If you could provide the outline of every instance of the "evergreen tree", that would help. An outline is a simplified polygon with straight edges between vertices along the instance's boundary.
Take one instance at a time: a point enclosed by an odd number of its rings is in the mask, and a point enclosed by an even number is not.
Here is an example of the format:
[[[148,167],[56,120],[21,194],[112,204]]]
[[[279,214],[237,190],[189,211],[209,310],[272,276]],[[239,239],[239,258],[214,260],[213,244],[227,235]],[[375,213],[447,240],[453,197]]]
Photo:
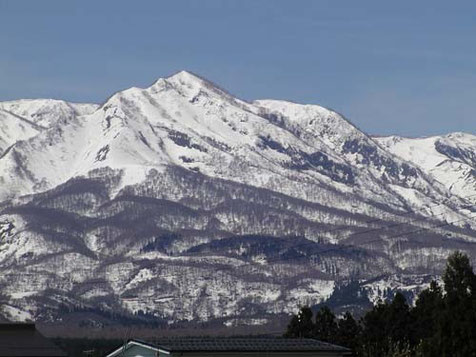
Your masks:
[[[326,306],[324,306],[316,313],[314,335],[316,339],[323,341],[332,343],[336,343],[338,338],[337,333],[337,325],[336,318],[332,311]]]
[[[366,355],[385,355],[389,350],[395,346],[411,345],[412,341],[412,321],[410,313],[410,309],[404,297],[401,293],[397,292],[392,302],[379,303],[370,311],[365,314],[362,320],[364,327],[362,341]]]
[[[449,256],[445,271],[443,277],[444,286],[446,294],[446,299],[449,304],[457,304],[469,302],[475,291],[475,276],[471,265],[468,256],[458,251],[457,251]]]
[[[362,317],[363,331],[361,345],[361,350],[366,352],[365,353],[361,352],[362,355],[368,356],[375,355],[375,356],[382,355],[388,350],[387,319],[388,304],[381,301],[378,301],[376,305]]]
[[[312,310],[308,307],[302,307],[298,313],[298,314],[293,316],[289,324],[288,325],[287,330],[284,337],[295,338],[309,338],[313,337],[314,331],[314,324],[312,320],[313,315]]]
[[[400,343],[409,344],[413,344],[411,330],[412,332],[412,321],[409,307],[404,296],[401,292],[397,292],[392,302],[388,306],[386,313],[386,323],[385,329],[388,337],[393,341]]]
[[[350,348],[354,351],[358,348],[361,332],[361,328],[350,312],[346,312],[343,317],[344,318],[339,319],[337,326],[338,330],[337,333],[337,337],[335,343],[342,346]]]
[[[443,277],[445,294],[443,298],[443,308],[438,315],[436,332],[427,345],[430,345],[431,355],[448,356],[476,356],[476,313],[475,276],[468,257],[460,252],[454,252],[448,259],[447,265]]]
[[[476,278],[468,257],[460,252],[455,252],[449,256],[446,269],[443,275],[444,290],[434,281],[419,294],[414,308],[410,307],[401,293],[396,293],[392,301],[384,303],[380,301],[362,317],[359,325],[348,311],[338,322],[329,307],[322,308],[317,312],[314,325],[310,308],[302,308],[299,314],[293,317],[288,327],[287,336],[294,337],[311,337],[352,348],[358,357],[383,356],[415,357],[419,356],[438,357],[449,357],[476,356]]]
[[[414,323],[412,332],[413,334],[413,340],[418,343],[428,339],[435,335],[439,317],[443,310],[443,298],[442,289],[436,281],[432,281],[429,288],[424,290],[419,294],[414,307],[411,312]]]

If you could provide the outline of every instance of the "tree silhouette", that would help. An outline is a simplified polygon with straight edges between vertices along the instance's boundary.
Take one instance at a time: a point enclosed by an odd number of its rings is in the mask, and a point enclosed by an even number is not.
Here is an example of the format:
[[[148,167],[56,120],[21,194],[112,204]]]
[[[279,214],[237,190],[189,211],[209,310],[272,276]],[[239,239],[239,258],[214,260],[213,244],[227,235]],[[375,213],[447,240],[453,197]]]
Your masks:
[[[458,251],[449,256],[442,279],[444,284],[443,288],[435,281],[431,282],[429,287],[419,294],[414,307],[410,307],[402,293],[397,292],[392,301],[380,301],[357,322],[349,311],[342,318],[337,319],[331,310],[325,306],[316,313],[314,325],[312,321],[312,311],[308,308],[301,309],[300,313],[293,317],[288,327],[287,335],[293,337],[311,337],[352,348],[356,356],[363,357],[377,356],[408,357],[426,356],[433,357],[450,357],[476,356],[476,278],[468,256]]]
[[[354,350],[358,347],[361,332],[361,328],[350,312],[346,312],[342,318],[338,320],[337,327],[337,337],[334,342],[339,345],[345,346]]]
[[[328,342],[335,342],[337,339],[337,333],[338,327],[335,316],[331,310],[327,306],[323,306],[316,314],[314,331],[314,335],[317,339]]]
[[[449,256],[445,271],[443,275],[444,289],[445,293],[441,310],[436,318],[436,332],[426,345],[432,355],[449,356],[472,356],[476,355],[476,305],[475,276],[468,257],[462,253],[457,251]]]
[[[432,281],[429,288],[424,290],[419,294],[414,307],[411,312],[414,323],[413,328],[413,338],[416,342],[429,339],[437,332],[437,322],[440,315],[443,310],[443,291],[436,281]]]
[[[312,320],[313,315],[312,310],[308,307],[302,307],[297,315],[293,316],[289,324],[286,332],[284,337],[299,338],[308,338],[313,337],[314,329],[314,324]]]

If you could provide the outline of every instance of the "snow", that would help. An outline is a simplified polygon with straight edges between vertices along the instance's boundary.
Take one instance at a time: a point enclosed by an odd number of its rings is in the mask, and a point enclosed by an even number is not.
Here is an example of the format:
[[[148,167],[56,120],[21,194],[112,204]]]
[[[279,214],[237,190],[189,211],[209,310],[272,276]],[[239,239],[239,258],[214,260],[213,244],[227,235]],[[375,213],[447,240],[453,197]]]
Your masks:
[[[297,302],[294,309],[289,312],[293,312],[301,306],[310,306],[321,302],[330,297],[335,287],[335,282],[332,280],[312,280],[308,281],[303,281],[299,288],[293,289],[289,294],[288,299],[294,300]]]
[[[125,287],[125,289],[129,289],[134,287],[146,281],[153,279],[156,275],[149,269],[141,269],[134,277]]]
[[[85,241],[86,244],[89,249],[94,252],[100,252],[103,247],[102,246],[100,242],[100,237],[94,234],[91,234],[86,236]]]
[[[11,293],[10,296],[13,299],[23,299],[23,298],[32,296],[38,294],[38,291],[22,291],[24,292],[19,292]]]
[[[80,296],[84,299],[91,299],[99,297],[106,297],[108,296],[110,292],[106,290],[99,288],[89,289],[86,293],[84,293]]]
[[[403,276],[397,275],[391,275],[380,278],[381,279],[370,282],[362,282],[371,303],[375,304],[379,301],[383,302],[388,298],[386,294],[390,291],[394,292],[399,291],[411,293],[409,303],[413,305],[419,292],[429,287],[431,280],[439,280],[434,275],[420,275],[422,276],[412,275]]]
[[[96,110],[99,105],[87,103],[71,103],[60,100],[46,99],[22,99],[13,101],[0,102],[0,109],[6,110],[30,121],[43,128],[48,128],[55,124],[60,120],[68,120],[75,116],[78,116],[90,114]]]
[[[476,167],[476,160],[474,155],[472,165],[465,161],[457,160],[442,153],[435,149],[439,141],[453,148],[466,150],[470,153],[476,153],[476,136],[466,133],[452,133],[444,136],[436,136],[424,138],[405,138],[393,136],[389,137],[378,137],[374,139],[389,151],[403,159],[418,165],[420,168],[434,179],[442,184],[454,195],[458,196],[471,202],[476,202],[476,178],[474,174]]]
[[[395,154],[401,157],[419,165],[425,170],[429,170],[447,160],[447,157],[437,152],[436,151],[434,145],[438,137],[421,138],[413,139],[408,139],[396,137],[391,137],[387,138],[383,137],[376,138],[374,139],[389,149]]]
[[[224,322],[223,323],[224,325],[228,327],[237,326],[258,326],[267,324],[269,321],[269,319],[263,318],[243,318],[239,319],[235,318],[236,319],[231,319]]]
[[[28,312],[11,305],[3,305],[2,308],[3,312],[7,315],[11,322],[12,321],[19,322],[32,321],[33,317],[32,317],[31,313]]]
[[[10,113],[0,109],[0,158],[9,147],[17,142],[17,141],[26,140],[35,136],[40,132],[40,128],[39,128],[33,123],[22,119]]]
[[[380,203],[400,205],[395,195],[390,194],[379,178],[387,167],[370,167],[363,164],[365,159],[360,153],[344,153],[342,147],[347,140],[361,140],[391,160],[395,159],[337,113],[316,105],[303,105],[284,101],[264,100],[247,103],[235,98],[206,80],[183,70],[171,77],[160,79],[149,88],[131,88],[115,94],[99,108],[94,105],[79,105],[56,101],[22,101],[3,103],[3,106],[34,119],[48,119],[47,128],[24,143],[17,143],[0,162],[0,174],[5,184],[0,187],[0,200],[52,188],[74,177],[85,176],[93,169],[108,167],[122,172],[121,183],[114,188],[113,197],[124,187],[142,183],[151,169],[163,170],[167,166],[180,166],[210,176],[265,188],[314,202],[322,202],[322,195],[316,189],[328,186],[344,194],[356,194]],[[323,153],[332,164],[350,168],[355,174],[355,186],[336,181],[329,176],[331,168],[320,169],[314,165],[305,170],[297,171],[291,167],[297,152],[310,154]],[[411,187],[426,195],[438,195],[425,178],[416,178]],[[273,122],[264,114],[275,114],[284,121],[282,126]],[[349,209],[344,201],[335,201],[331,203],[335,208]],[[398,181],[391,184],[405,188],[409,184]],[[20,170],[27,172],[21,179],[16,173]],[[272,144],[263,144],[263,136],[269,139]],[[335,177],[343,177],[341,172],[334,173]],[[44,115],[50,109],[51,116]]]
[[[11,205],[16,207],[36,198],[38,194],[78,177],[89,177],[97,169],[109,168],[121,178],[107,188],[104,200],[109,203],[127,187],[133,192],[146,192],[153,197],[186,205],[192,199],[204,201],[187,206],[194,214],[207,214],[206,219],[185,221],[182,228],[204,232],[212,219],[217,220],[221,235],[259,233],[294,235],[302,222],[302,234],[309,238],[323,237],[334,243],[353,233],[356,227],[368,227],[371,218],[378,218],[376,225],[400,220],[399,212],[413,211],[444,223],[471,216],[467,196],[476,195],[476,188],[471,153],[475,153],[475,136],[457,132],[446,136],[415,139],[397,138],[370,138],[337,113],[324,107],[273,100],[261,100],[248,103],[232,96],[208,81],[183,70],[172,77],[160,79],[149,88],[132,88],[116,93],[99,107],[93,104],[76,104],[52,100],[24,100],[0,103],[0,203],[13,198]],[[123,306],[131,312],[146,311],[175,320],[208,319],[227,316],[226,324],[264,324],[267,319],[241,318],[246,312],[243,301],[266,307],[266,313],[295,312],[299,305],[316,304],[328,298],[334,290],[337,267],[341,260],[328,262],[331,267],[272,264],[265,254],[256,254],[248,260],[217,253],[192,255],[185,253],[188,248],[213,240],[217,235],[193,236],[176,243],[174,253],[140,251],[140,241],[126,233],[117,243],[114,228],[103,234],[98,230],[81,235],[73,244],[36,232],[21,215],[3,214],[0,218],[0,262],[19,283],[8,291],[15,300],[26,301],[52,287],[65,293],[94,279],[99,280],[80,293],[81,299],[108,298],[120,299]],[[387,255],[393,268],[406,270],[422,265],[427,268],[443,260],[449,250],[440,247],[416,249]],[[252,217],[219,207],[225,200],[244,200],[230,183],[245,185],[253,194],[244,198],[264,207],[263,200],[273,196],[269,214]],[[166,174],[177,168],[227,188],[226,193],[200,192],[193,198],[182,176],[175,181]],[[418,276],[407,280],[394,278],[366,284],[376,302],[380,290],[399,286],[412,291],[419,287]],[[467,157],[459,159],[435,150],[438,143],[463,150]],[[175,229],[181,221],[170,221],[154,222],[158,229]],[[10,306],[8,312],[27,319],[26,309]],[[353,181],[343,181],[343,167],[353,174]],[[100,220],[99,211],[79,213]],[[335,226],[346,229],[336,234],[325,230]],[[317,156],[328,166],[307,158]],[[353,143],[358,148],[353,151],[345,148]],[[158,182],[150,182],[153,171]],[[274,225],[275,213],[281,221]],[[339,269],[351,271],[353,266]]]

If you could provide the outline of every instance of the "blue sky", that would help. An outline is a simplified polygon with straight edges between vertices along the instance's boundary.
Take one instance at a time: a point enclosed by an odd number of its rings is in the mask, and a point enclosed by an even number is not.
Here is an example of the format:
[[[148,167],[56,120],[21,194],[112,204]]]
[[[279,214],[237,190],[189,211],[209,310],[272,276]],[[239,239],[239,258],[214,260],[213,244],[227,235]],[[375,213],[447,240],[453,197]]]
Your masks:
[[[261,0],[131,1],[49,1],[0,0],[0,100],[23,98],[53,97],[72,101],[101,102],[118,90],[133,86],[147,86],[156,79],[183,69],[190,70],[213,81],[243,99],[275,98],[322,105],[339,111],[360,128],[372,134],[394,134],[413,136],[440,134],[455,131],[476,132],[476,1],[293,1]]]

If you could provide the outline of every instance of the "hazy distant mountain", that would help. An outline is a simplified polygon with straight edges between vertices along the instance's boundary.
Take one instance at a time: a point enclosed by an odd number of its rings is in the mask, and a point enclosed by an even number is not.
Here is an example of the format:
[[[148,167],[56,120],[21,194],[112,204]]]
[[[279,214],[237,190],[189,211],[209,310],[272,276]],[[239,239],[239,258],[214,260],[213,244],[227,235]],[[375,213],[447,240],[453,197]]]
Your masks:
[[[399,287],[410,295],[426,285],[433,275],[440,273],[448,253],[455,249],[476,252],[476,209],[475,136],[462,133],[427,139],[371,138],[337,113],[316,105],[304,105],[274,100],[260,100],[250,103],[237,99],[208,81],[185,71],[169,77],[157,80],[150,88],[132,88],[115,94],[100,106],[47,100],[0,102],[0,256],[2,292],[7,294],[8,305],[4,307],[4,315],[16,319],[31,317],[48,321],[72,316],[96,323],[110,321],[110,311],[124,318],[170,322],[215,320],[220,324],[261,324],[305,304],[317,304],[342,289],[350,280],[372,302]]]

